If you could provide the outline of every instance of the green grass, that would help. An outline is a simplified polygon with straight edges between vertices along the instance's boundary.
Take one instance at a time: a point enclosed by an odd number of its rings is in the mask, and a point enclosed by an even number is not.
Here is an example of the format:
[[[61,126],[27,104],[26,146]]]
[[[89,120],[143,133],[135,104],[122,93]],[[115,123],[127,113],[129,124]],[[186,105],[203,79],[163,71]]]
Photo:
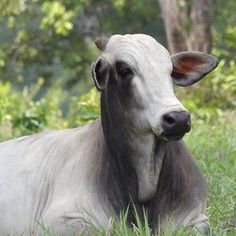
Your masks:
[[[225,235],[231,236],[236,235],[236,122],[220,121],[221,122],[214,125],[204,124],[199,125],[195,124],[191,133],[186,138],[186,142],[197,161],[209,184],[209,190],[207,210],[207,214],[210,219],[211,225],[214,230],[215,234],[220,236]]]

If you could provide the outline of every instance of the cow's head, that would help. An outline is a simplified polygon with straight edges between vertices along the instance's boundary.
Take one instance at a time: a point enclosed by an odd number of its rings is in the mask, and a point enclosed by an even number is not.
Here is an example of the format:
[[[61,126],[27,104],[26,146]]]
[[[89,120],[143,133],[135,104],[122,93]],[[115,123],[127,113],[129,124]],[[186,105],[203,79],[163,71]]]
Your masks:
[[[149,36],[141,34],[133,35],[115,35],[109,38],[98,39],[96,42],[97,47],[102,51],[102,55],[92,64],[92,73],[97,89],[103,93],[110,94],[110,100],[112,101],[112,94],[116,93],[116,100],[118,98],[121,105],[122,111],[138,132],[145,132],[149,131],[154,132],[156,136],[165,140],[177,140],[182,138],[184,134],[190,131],[191,122],[189,113],[178,100],[174,94],[173,89],[173,83],[180,86],[188,86],[194,84],[200,80],[217,66],[218,62],[216,58],[208,54],[197,52],[183,52],[170,56],[167,50],[154,39]]]

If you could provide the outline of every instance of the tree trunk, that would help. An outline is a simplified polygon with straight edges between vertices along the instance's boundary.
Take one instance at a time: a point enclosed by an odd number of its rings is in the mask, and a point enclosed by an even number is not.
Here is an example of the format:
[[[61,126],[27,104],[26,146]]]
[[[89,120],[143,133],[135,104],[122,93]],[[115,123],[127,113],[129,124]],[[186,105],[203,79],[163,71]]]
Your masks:
[[[187,50],[196,51],[200,51],[208,53],[211,51],[211,44],[212,40],[211,31],[211,15],[212,9],[211,0],[159,0],[160,5],[165,26],[166,33],[168,45],[168,47],[171,53],[175,53],[181,51]]]

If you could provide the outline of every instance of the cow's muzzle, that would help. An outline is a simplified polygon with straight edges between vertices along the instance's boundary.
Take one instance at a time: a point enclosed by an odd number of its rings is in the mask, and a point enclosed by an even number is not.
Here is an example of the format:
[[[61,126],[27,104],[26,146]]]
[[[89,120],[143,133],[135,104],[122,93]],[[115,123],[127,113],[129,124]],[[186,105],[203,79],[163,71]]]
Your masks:
[[[184,110],[180,111],[173,111],[163,114],[161,118],[161,124],[163,131],[161,134],[161,137],[165,140],[167,141],[172,140],[180,140],[185,134],[186,133],[190,131],[191,127],[191,120],[189,112],[188,112]]]

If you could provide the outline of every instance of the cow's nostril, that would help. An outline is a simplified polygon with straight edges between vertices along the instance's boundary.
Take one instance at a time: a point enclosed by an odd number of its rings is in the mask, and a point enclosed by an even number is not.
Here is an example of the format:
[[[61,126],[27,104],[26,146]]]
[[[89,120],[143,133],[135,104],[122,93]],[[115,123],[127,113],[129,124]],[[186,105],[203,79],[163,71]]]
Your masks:
[[[175,124],[175,120],[174,117],[171,116],[167,114],[167,115],[164,116],[163,119],[164,122],[170,125],[174,125]]]

